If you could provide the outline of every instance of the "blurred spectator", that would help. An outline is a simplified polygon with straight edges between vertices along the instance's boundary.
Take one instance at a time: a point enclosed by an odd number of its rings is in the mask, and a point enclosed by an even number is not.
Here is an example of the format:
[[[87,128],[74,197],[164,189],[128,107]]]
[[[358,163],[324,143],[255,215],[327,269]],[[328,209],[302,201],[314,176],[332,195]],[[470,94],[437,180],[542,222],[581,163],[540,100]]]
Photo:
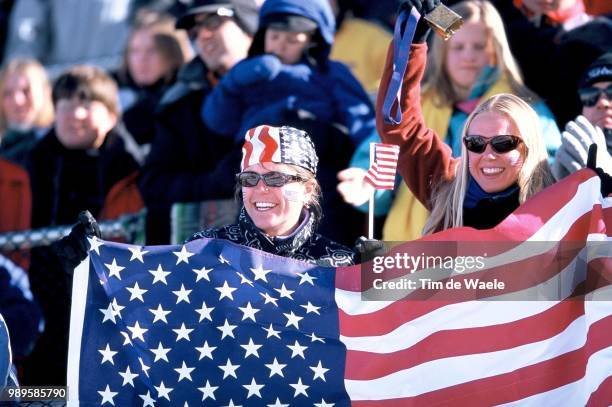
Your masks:
[[[608,0],[586,0],[584,1],[587,13],[591,15],[595,15],[597,16],[604,15],[608,15],[612,14],[612,3]]]
[[[28,276],[24,270],[2,255],[0,255],[0,313],[6,322],[11,340],[11,347],[14,361],[19,362],[29,355],[43,327],[42,314],[39,306],[34,300],[30,287]]]
[[[124,141],[129,137],[118,128],[119,115],[117,86],[112,78],[99,68],[81,65],[70,68],[57,79],[53,87],[53,100],[56,111],[56,124],[32,150],[30,162],[33,201],[32,224],[33,228],[71,224],[81,211],[87,209],[99,219],[113,219],[123,214],[136,212],[142,208],[143,204],[136,182],[139,166],[136,160],[126,148]],[[65,385],[70,302],[70,280],[56,254],[49,246],[32,249],[29,274],[34,296],[43,308],[46,327],[25,367],[24,383],[35,385]]]
[[[553,156],[560,143],[560,134],[552,114],[543,102],[524,85],[517,65],[510,51],[501,18],[490,2],[478,0],[459,2],[451,8],[465,19],[463,26],[446,42],[438,36],[434,36],[421,98],[422,110],[427,126],[435,130],[452,149],[454,157],[461,154],[461,131],[468,116],[482,100],[499,93],[511,93],[526,99],[538,114],[542,132],[549,155]],[[378,215],[385,211],[393,201],[383,231],[383,239],[391,241],[413,240],[420,236],[428,214],[425,208],[402,183],[393,199],[385,192],[378,193],[377,205]],[[338,174],[344,182],[339,187],[348,201],[358,205],[363,204],[369,196],[369,188],[362,188],[365,172],[352,169],[347,173]],[[367,141],[359,148],[352,161],[352,166],[367,169],[369,162],[369,146]]]
[[[0,93],[2,97],[2,102],[0,106],[0,156],[9,160],[21,166],[25,166],[25,160],[28,153],[34,144],[51,125],[53,121],[53,107],[51,99],[51,89],[44,69],[36,60],[16,59],[8,63],[0,73]]]
[[[87,209],[98,219],[113,218],[124,212],[135,212],[142,204],[134,184],[135,174],[139,168],[137,161],[126,147],[126,141],[132,137],[116,127],[119,120],[118,93],[116,84],[104,71],[92,66],[75,66],[64,72],[56,81],[53,88],[53,101],[56,111],[56,121],[54,126],[37,144],[31,152],[30,171],[33,195],[32,227],[70,224],[81,211]]]
[[[382,75],[387,49],[392,37],[388,31],[378,24],[355,16],[349,4],[345,1],[328,0],[336,17],[337,30],[330,58],[344,63],[349,66],[352,72],[370,96],[373,101],[377,92],[380,79]]]
[[[122,65],[114,75],[119,85],[119,100],[121,107],[123,122],[138,144],[145,148],[145,155],[154,136],[154,116],[155,110],[164,92],[175,82],[177,72],[191,54],[186,53],[190,46],[187,37],[181,32],[177,32],[174,27],[175,22],[172,17],[149,13],[141,17],[129,35]]]
[[[155,138],[143,172],[142,184],[147,210],[147,244],[167,244],[170,239],[170,208],[174,202],[198,202],[206,200],[227,199],[233,196],[234,174],[238,172],[241,150],[239,145],[234,145],[233,140],[220,137],[203,124],[200,114],[201,107],[205,99],[222,76],[247,54],[257,23],[258,6],[251,0],[197,0],[177,22],[177,28],[187,30],[198,55],[179,71],[176,82],[164,95],[159,105],[155,122],[156,130]]]
[[[598,145],[596,165],[612,175],[612,51],[597,59],[584,73],[578,91],[582,104],[582,115],[567,124],[562,138],[563,142],[557,153],[553,169],[554,174],[557,179],[563,178],[573,172],[585,167],[587,163],[589,145],[594,144]]]
[[[551,1],[529,0],[491,0],[502,16],[504,21],[511,49],[521,68],[526,84],[546,101],[557,118],[557,123],[562,126],[579,112],[580,107],[574,95],[580,75],[592,61],[604,52],[611,49],[609,19],[605,17],[594,19],[586,13],[583,0],[557,0]]]
[[[118,67],[129,30],[129,17],[132,0],[98,0],[94,1],[72,0],[16,0],[11,14],[5,56],[7,61],[20,56],[36,58],[46,67],[50,75],[54,77],[71,65],[87,63],[110,69]]]
[[[203,110],[204,121],[208,127],[237,140],[244,137],[247,130],[261,124],[290,125],[310,132],[320,158],[319,177],[323,192],[323,210],[326,214],[321,225],[322,233],[344,244],[352,244],[362,230],[347,233],[356,222],[351,222],[352,208],[344,204],[337,193],[335,174],[347,164],[356,146],[367,137],[376,132],[373,108],[366,93],[344,64],[328,59],[335,32],[334,17],[327,0],[312,0],[306,4],[298,0],[267,0],[261,9],[258,28],[247,59],[239,63],[228,72],[206,100]]]
[[[26,168],[26,159],[33,146],[51,124],[53,119],[53,110],[50,87],[44,70],[40,64],[33,60],[16,59],[10,62],[0,73],[0,93],[2,97],[0,105],[0,195],[4,198],[0,215],[0,232],[12,231],[29,229],[31,212],[31,193],[29,179]],[[20,259],[20,265],[27,267],[27,262],[21,263],[26,259]]]

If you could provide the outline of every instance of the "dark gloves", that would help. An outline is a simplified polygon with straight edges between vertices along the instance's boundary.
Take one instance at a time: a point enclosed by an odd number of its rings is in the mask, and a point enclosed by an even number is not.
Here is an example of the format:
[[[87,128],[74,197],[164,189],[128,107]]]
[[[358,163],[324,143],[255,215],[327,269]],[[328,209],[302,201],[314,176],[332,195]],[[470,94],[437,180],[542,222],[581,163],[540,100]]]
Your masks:
[[[591,144],[588,151],[587,167],[595,171],[601,180],[601,192],[603,197],[606,197],[610,194],[612,194],[612,175],[605,172],[603,169],[596,166],[597,156],[597,144]]]
[[[380,256],[384,256],[387,251],[383,241],[378,240],[374,239],[368,239],[362,236],[357,239],[355,246],[355,251],[360,254],[361,263],[371,260],[375,257]]]
[[[69,274],[73,273],[76,266],[87,257],[88,251],[88,244],[87,237],[101,237],[100,229],[95,219],[89,211],[82,211],[78,217],[78,221],[73,227],[70,233],[59,241],[52,244],[52,249],[57,256],[65,272]]]
[[[230,92],[240,92],[242,88],[254,85],[258,83],[272,80],[278,75],[282,67],[280,60],[274,55],[261,55],[244,60],[235,65],[223,78],[221,82]]]
[[[412,6],[420,13],[421,17],[417,25],[412,43],[425,43],[431,30],[428,24],[423,18],[423,16],[429,13],[442,2],[439,0],[400,0],[400,11],[404,11],[410,13]]]

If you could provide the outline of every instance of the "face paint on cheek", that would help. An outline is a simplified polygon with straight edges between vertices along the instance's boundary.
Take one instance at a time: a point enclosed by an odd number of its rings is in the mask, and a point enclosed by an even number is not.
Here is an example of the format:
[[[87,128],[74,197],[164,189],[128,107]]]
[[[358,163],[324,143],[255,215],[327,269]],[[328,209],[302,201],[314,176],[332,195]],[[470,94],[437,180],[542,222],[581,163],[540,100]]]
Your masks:
[[[301,202],[302,200],[302,193],[299,191],[294,189],[284,188],[283,191],[283,195],[287,200],[295,202]]]

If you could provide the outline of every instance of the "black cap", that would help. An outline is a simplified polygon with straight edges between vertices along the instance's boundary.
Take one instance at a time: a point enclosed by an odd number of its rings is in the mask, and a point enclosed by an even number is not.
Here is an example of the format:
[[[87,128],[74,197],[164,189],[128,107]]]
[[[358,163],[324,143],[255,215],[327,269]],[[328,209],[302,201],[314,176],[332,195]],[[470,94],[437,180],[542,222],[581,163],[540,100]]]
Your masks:
[[[274,14],[270,15],[265,19],[268,23],[266,28],[272,28],[280,31],[301,32],[306,32],[310,33],[315,31],[318,27],[317,23],[313,20],[303,16],[292,14]]]
[[[195,25],[197,15],[205,13],[215,13],[222,16],[226,16],[234,18],[238,25],[247,33],[253,35],[257,29],[259,7],[254,0],[194,0],[186,13],[179,18],[176,23],[176,28],[181,29],[189,29]]]
[[[586,87],[598,82],[612,81],[612,52],[607,52],[594,61],[587,69],[584,74],[581,80],[581,87]]]

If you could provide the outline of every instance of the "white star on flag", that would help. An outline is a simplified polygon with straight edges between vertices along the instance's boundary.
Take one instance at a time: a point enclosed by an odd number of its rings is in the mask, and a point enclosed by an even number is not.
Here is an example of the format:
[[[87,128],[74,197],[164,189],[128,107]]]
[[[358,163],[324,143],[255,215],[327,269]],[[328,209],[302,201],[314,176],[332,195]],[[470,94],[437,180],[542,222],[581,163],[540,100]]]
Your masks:
[[[156,270],[148,270],[153,276],[154,278],[152,284],[154,284],[158,282],[162,282],[163,284],[167,285],[167,283],[166,276],[167,276],[172,273],[163,270],[161,264],[158,264],[158,266]]]
[[[90,246],[89,251],[95,251],[99,256],[100,254],[99,249],[102,245],[103,247],[103,242],[96,237],[95,236],[91,237],[86,237],[89,242]]]
[[[250,268],[250,269],[254,274],[254,280],[263,280],[264,282],[268,282],[267,281],[266,275],[272,271],[273,270],[267,270],[263,269],[262,265],[257,266],[259,267],[254,268]]]
[[[295,345],[286,345],[288,348],[292,350],[292,354],[291,357],[292,359],[298,355],[302,357],[302,359],[305,359],[304,351],[308,348],[305,346],[300,345],[298,341],[296,340],[294,344]]]
[[[161,304],[159,304],[157,309],[149,309],[150,312],[153,313],[154,317],[153,324],[157,321],[163,321],[164,323],[168,323],[166,316],[172,312],[173,311],[166,311],[162,308]]]
[[[189,264],[189,260],[188,260],[190,257],[195,255],[195,253],[188,252],[185,246],[182,246],[182,248],[180,252],[172,252],[177,256],[177,260],[176,265],[180,264],[182,262],[186,262],[184,263]]]
[[[258,310],[260,309],[253,308],[250,303],[251,302],[247,302],[247,305],[244,307],[239,307],[239,308],[243,313],[242,321],[247,320],[245,319],[250,319],[254,322],[256,322],[255,314],[260,311]]]
[[[144,342],[144,335],[148,330],[149,329],[141,328],[138,321],[136,321],[134,325],[135,326],[127,326],[128,330],[132,333],[132,338],[130,339],[135,339],[137,338]]]
[[[224,298],[229,298],[230,300],[234,300],[232,292],[236,290],[236,288],[230,287],[227,282],[227,280],[224,280],[224,283],[222,287],[216,287],[215,289],[220,292],[220,295],[219,300],[220,300]]]
[[[320,359],[317,366],[310,366],[310,369],[314,371],[314,376],[313,381],[319,378],[324,381],[326,381],[325,377],[325,373],[330,370],[329,369],[322,366],[321,360]]]
[[[240,284],[247,284],[252,287],[254,287],[254,286],[253,282],[243,275],[243,274],[239,272],[235,273],[242,278],[241,279]]]
[[[120,371],[118,372],[123,378],[123,382],[122,386],[129,384],[134,388],[134,384],[133,379],[139,376],[135,373],[131,373],[131,371],[129,365],[128,365],[124,373]]]
[[[145,289],[141,289],[138,284],[138,282],[136,282],[133,287],[126,287],[126,290],[130,292],[131,293],[130,300],[131,302],[135,299],[139,299],[140,301],[144,303],[143,294],[149,291]]]
[[[260,391],[265,385],[260,385],[256,383],[255,378],[252,378],[251,384],[247,385],[243,385],[244,388],[248,390],[247,399],[251,397],[252,396],[256,396],[260,398],[262,397]]]
[[[120,280],[121,280],[120,272],[124,269],[125,269],[125,267],[117,265],[116,260],[114,257],[113,260],[111,264],[106,264],[105,262],[105,265],[108,269],[110,271],[109,276],[109,278],[114,276]]]
[[[195,309],[196,312],[200,315],[199,320],[198,322],[202,322],[202,320],[206,319],[212,322],[211,312],[214,310],[214,307],[207,307],[206,303],[203,300],[202,307],[199,309]]]
[[[118,393],[119,392],[112,392],[110,389],[109,385],[107,385],[104,391],[98,391],[98,392],[102,397],[101,405],[103,405],[108,402],[109,403],[114,406],[115,405],[113,399]]]
[[[209,346],[207,342],[208,341],[205,341],[202,347],[198,347],[194,348],[199,352],[200,352],[200,355],[198,360],[202,360],[204,357],[208,357],[209,359],[213,360],[212,352],[216,349],[217,349],[217,347]]]
[[[232,376],[237,379],[236,370],[241,366],[232,364],[230,359],[228,358],[226,363],[227,364],[218,366],[224,373],[223,378],[224,379],[229,376]]]
[[[154,362],[156,362],[159,360],[164,360],[167,362],[169,362],[167,355],[167,353],[172,349],[170,348],[163,348],[161,341],[160,341],[157,349],[150,349],[151,352],[155,354],[155,357]]]
[[[300,280],[299,285],[301,285],[306,282],[307,282],[313,286],[314,286],[314,280],[318,279],[317,278],[312,276],[307,272],[303,272],[305,273],[299,274],[300,278]]]
[[[183,283],[181,286],[180,290],[175,291],[171,291],[177,296],[177,300],[176,304],[178,304],[182,301],[187,302],[185,303],[190,303],[189,296],[189,294],[193,291],[191,290],[186,290]]]
[[[196,273],[196,282],[201,281],[199,280],[204,279],[210,282],[210,280],[209,273],[213,270],[212,268],[208,269],[205,267],[200,268],[202,269],[192,269],[192,271]]]
[[[297,383],[293,384],[288,384],[295,389],[294,398],[301,394],[305,395],[304,396],[308,397],[306,390],[311,386],[302,384],[301,378],[299,378]]]
[[[159,386],[154,386],[157,392],[158,398],[162,398],[162,397],[170,401],[169,393],[174,389],[165,387],[163,380],[162,380]]]
[[[267,292],[263,293],[260,292],[260,295],[264,298],[265,302],[264,305],[269,303],[273,303],[274,306],[278,307],[277,301],[279,300],[269,295]]]
[[[283,283],[280,289],[275,288],[276,291],[279,292],[280,296],[280,298],[284,298],[283,297],[293,300],[293,297],[290,295],[294,293],[294,291],[293,290],[289,290],[286,288],[284,283]]]
[[[225,319],[224,325],[219,327],[217,327],[222,333],[222,335],[221,339],[223,339],[227,336],[229,336],[233,338],[235,338],[233,331],[237,326],[235,325],[230,325],[227,319]]]
[[[245,349],[245,354],[244,358],[246,359],[248,356],[253,355],[258,358],[259,358],[258,349],[263,346],[262,345],[258,345],[253,342],[252,338],[249,338],[249,344],[239,345]]]
[[[289,407],[289,404],[283,404],[281,403],[279,398],[277,396],[275,403],[273,404],[268,404],[267,407]]]
[[[202,400],[203,401],[210,397],[211,399],[216,400],[214,394],[214,393],[218,388],[218,386],[211,386],[208,380],[207,380],[205,385],[204,387],[200,387],[197,389],[203,393]]]
[[[191,373],[196,368],[191,368],[186,366],[185,361],[184,362],[183,360],[181,368],[177,368],[173,369],[179,374],[178,382],[179,382],[184,379],[187,379],[192,382]]]
[[[148,390],[146,394],[140,395],[138,396],[143,399],[143,407],[148,407],[146,406],[155,407],[154,403],[154,399],[150,397],[150,390]]]
[[[269,328],[266,328],[262,327],[267,333],[267,337],[265,338],[269,338],[273,336],[279,338],[277,339],[281,339],[279,335],[280,331],[275,331],[271,322]]]
[[[187,339],[185,340],[190,341],[189,334],[195,329],[187,329],[184,323],[182,323],[180,328],[178,329],[173,329],[173,330],[177,335],[176,342],[177,342],[182,339]]]
[[[292,325],[297,329],[299,330],[299,321],[304,318],[299,316],[298,316],[293,313],[291,310],[289,314],[285,313],[282,314],[287,318],[286,328]]]
[[[305,309],[307,314],[313,312],[311,313],[315,313],[318,315],[320,315],[319,309],[322,307],[317,307],[310,303],[312,302],[308,301],[307,305],[299,305]]]
[[[111,304],[110,302],[108,308],[102,308],[98,309],[103,313],[104,316],[102,322],[103,323],[109,320],[116,324],[114,308],[113,310],[112,302]]]
[[[98,350],[102,355],[103,357],[101,363],[102,364],[108,361],[109,362],[113,365],[114,365],[114,363],[113,358],[116,353],[117,355],[117,351],[112,351],[110,348],[108,342],[105,349],[102,349]]]
[[[282,370],[284,368],[288,365],[284,364],[281,364],[278,362],[276,356],[273,361],[274,362],[270,364],[266,364],[264,365],[270,369],[270,377],[275,376],[273,375],[277,374],[282,377],[284,377]]]
[[[150,252],[148,251],[143,251],[141,247],[128,247],[128,249],[132,254],[130,258],[130,262],[136,259],[140,261],[140,262],[144,264],[143,254],[144,255]]]

